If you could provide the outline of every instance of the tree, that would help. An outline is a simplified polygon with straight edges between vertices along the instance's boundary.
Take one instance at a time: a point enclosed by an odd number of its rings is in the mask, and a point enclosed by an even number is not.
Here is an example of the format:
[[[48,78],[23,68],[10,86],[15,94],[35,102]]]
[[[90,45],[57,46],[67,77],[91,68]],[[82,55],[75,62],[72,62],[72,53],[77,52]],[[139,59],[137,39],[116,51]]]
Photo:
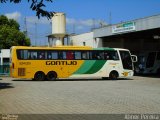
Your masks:
[[[19,26],[20,27],[18,23],[14,20],[12,19],[8,19],[6,16],[2,15],[0,17],[0,49],[8,49],[12,46],[25,45],[27,46],[30,45],[30,39],[26,37],[24,33],[19,30]]]
[[[37,15],[39,19],[41,15],[42,17],[45,16],[49,19],[51,19],[51,18],[54,14],[56,12],[49,12],[43,9],[43,7],[46,7],[44,3],[45,2],[52,2],[52,0],[28,0],[28,2],[32,1],[31,2],[30,8],[34,11],[36,11],[36,17]],[[9,0],[10,3],[15,3],[16,4],[21,2],[21,0]],[[0,0],[0,3],[4,3],[8,2],[8,0]]]

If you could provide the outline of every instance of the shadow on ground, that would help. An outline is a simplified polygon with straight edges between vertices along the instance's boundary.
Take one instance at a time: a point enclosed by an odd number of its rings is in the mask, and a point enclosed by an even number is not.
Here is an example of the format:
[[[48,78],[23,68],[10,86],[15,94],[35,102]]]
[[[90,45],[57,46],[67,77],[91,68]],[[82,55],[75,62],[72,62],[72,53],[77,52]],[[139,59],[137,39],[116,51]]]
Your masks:
[[[113,81],[126,80],[134,80],[130,78],[119,78],[115,80],[112,80],[108,78],[97,78],[99,79],[95,78],[97,79],[89,78],[65,78],[61,79],[57,79],[52,81]],[[30,82],[28,81],[32,82],[30,81],[35,82],[44,82],[49,80],[38,81],[29,79],[15,79],[11,81],[25,81],[28,82],[26,81]]]
[[[156,78],[160,78],[160,75],[154,74],[135,74],[135,76],[143,77]]]
[[[4,83],[0,82],[0,89],[3,89],[14,88],[11,83]]]

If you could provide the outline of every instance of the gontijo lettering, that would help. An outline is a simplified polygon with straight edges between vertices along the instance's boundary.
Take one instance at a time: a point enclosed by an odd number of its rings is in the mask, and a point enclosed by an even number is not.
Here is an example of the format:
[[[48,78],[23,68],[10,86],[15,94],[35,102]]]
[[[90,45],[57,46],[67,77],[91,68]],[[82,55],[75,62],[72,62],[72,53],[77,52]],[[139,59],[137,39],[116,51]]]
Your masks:
[[[46,61],[46,65],[77,65],[77,61]]]

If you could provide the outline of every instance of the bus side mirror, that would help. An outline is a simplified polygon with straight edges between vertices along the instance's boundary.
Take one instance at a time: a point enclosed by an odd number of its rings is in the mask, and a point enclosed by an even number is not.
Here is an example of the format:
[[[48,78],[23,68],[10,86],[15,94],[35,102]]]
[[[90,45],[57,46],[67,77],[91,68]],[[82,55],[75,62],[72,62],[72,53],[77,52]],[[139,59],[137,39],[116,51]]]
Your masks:
[[[135,55],[131,55],[132,61],[133,62],[137,62],[137,56]]]

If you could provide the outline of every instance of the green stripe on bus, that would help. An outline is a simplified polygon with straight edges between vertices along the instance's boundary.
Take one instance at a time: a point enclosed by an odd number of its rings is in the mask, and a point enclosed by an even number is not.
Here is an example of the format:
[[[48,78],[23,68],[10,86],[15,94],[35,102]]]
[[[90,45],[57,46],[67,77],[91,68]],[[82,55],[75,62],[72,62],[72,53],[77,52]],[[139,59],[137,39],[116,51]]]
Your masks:
[[[92,50],[116,50],[113,48],[103,47],[101,48],[95,48]]]
[[[106,62],[106,60],[87,60],[83,63],[85,64],[81,64],[83,65],[73,74],[93,74],[99,71],[103,66]]]
[[[85,60],[85,61],[81,66],[76,72],[73,73],[75,74],[93,74],[99,71],[103,66],[106,62],[108,60]],[[95,48],[92,50],[110,50],[114,51],[116,49],[110,48]]]
[[[85,60],[85,61],[79,69],[75,72],[73,73],[76,74],[85,74],[90,68],[91,70],[91,68],[94,64],[96,61],[97,60]]]
[[[97,60],[94,64],[85,74],[93,74],[99,71],[103,66],[106,62],[106,60]]]

